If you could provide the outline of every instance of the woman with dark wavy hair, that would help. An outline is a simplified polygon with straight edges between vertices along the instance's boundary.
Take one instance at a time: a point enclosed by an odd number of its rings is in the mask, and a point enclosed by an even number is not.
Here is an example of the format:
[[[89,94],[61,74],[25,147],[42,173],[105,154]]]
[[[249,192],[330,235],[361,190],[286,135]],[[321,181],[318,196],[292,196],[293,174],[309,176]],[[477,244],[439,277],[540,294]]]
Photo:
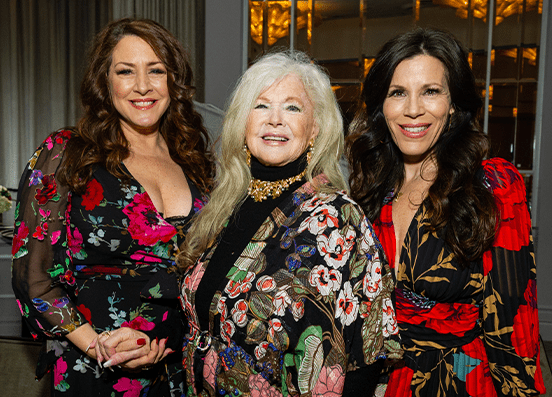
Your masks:
[[[173,35],[155,21],[123,19],[111,23],[98,34],[93,42],[81,89],[84,114],[75,128],[60,130],[50,135],[34,154],[24,172],[20,183],[13,246],[13,285],[20,308],[33,335],[47,339],[47,351],[40,359],[36,374],[39,378],[53,368],[52,395],[77,396],[91,395],[180,396],[184,393],[181,355],[168,353],[181,350],[184,325],[179,312],[177,270],[174,260],[185,237],[192,216],[204,205],[204,194],[211,183],[213,170],[210,154],[207,150],[208,137],[200,116],[193,108],[192,72],[185,51]]]
[[[383,46],[367,76],[361,97],[363,102],[351,126],[347,143],[352,197],[361,205],[374,226],[396,275],[397,316],[405,357],[392,368],[386,396],[528,396],[543,393],[544,389],[539,361],[539,325],[536,304],[536,274],[529,216],[523,179],[513,165],[500,158],[486,159],[490,149],[487,137],[479,128],[476,117],[482,105],[465,52],[459,42],[448,33],[430,29],[417,29],[394,38]]]

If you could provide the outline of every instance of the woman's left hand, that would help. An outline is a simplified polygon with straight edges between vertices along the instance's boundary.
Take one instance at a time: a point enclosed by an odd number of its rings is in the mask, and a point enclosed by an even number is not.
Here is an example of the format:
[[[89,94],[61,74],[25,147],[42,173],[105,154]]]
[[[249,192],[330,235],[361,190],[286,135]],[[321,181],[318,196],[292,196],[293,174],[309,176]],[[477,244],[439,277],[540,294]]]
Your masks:
[[[124,327],[116,330],[102,333],[97,339],[94,346],[99,363],[105,361],[102,366],[107,367],[117,365],[125,369],[133,370],[148,369],[149,366],[154,365],[163,359],[169,354],[173,352],[171,349],[165,348],[166,339],[150,341],[150,338],[142,332],[131,328]]]

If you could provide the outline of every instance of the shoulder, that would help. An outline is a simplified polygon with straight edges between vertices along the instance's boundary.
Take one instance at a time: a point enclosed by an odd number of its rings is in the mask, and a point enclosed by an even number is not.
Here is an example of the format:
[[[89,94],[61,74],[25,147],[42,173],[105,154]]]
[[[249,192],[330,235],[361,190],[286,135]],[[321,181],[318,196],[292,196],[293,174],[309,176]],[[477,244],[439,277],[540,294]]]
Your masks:
[[[486,181],[488,183],[489,187],[495,194],[500,191],[517,192],[521,193],[525,196],[526,189],[524,181],[522,176],[514,165],[507,161],[501,158],[492,158],[483,161],[482,165],[484,170]]]
[[[28,163],[28,169],[33,170],[37,169],[46,172],[51,172],[56,169],[59,164],[61,163],[66,145],[69,140],[73,135],[72,131],[65,129],[61,129],[50,134],[40,145],[33,154]]]

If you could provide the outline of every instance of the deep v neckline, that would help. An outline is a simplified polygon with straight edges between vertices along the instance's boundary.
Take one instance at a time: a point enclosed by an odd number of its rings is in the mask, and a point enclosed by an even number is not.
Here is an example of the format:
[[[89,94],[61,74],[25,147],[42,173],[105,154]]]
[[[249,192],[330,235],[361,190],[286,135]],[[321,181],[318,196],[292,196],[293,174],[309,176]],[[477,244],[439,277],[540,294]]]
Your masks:
[[[180,167],[188,184],[189,189],[191,197],[191,204],[187,214],[182,214],[171,216],[166,218],[163,213],[158,210],[150,195],[146,189],[130,171],[125,164],[121,160],[121,164],[124,172],[126,172],[135,183],[137,185],[141,188],[146,195],[157,215],[164,220],[169,223],[168,219],[179,218],[185,218],[190,216],[193,208],[193,196],[190,185],[190,181],[187,176],[182,167]]]
[[[406,251],[405,243],[411,234],[412,232],[411,228],[415,227],[415,221],[423,209],[425,201],[424,199],[414,214],[407,229],[405,236],[397,252],[397,240],[398,240],[396,232],[395,224],[393,216],[393,209],[392,200],[386,205],[390,205],[390,213],[391,225],[393,240],[392,248],[394,261],[393,266],[395,270],[395,275],[398,276],[398,266],[401,262],[401,260]]]

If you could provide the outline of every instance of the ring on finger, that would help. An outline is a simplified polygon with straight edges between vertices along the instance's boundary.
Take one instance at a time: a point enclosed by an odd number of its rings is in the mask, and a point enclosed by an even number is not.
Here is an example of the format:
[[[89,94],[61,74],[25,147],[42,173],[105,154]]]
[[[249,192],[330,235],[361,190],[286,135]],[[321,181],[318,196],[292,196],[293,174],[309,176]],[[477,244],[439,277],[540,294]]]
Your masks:
[[[105,336],[109,337],[111,336],[110,331],[104,331],[100,334],[102,335],[106,335]]]
[[[151,366],[146,366],[142,367],[142,370],[150,370],[151,368]]]

